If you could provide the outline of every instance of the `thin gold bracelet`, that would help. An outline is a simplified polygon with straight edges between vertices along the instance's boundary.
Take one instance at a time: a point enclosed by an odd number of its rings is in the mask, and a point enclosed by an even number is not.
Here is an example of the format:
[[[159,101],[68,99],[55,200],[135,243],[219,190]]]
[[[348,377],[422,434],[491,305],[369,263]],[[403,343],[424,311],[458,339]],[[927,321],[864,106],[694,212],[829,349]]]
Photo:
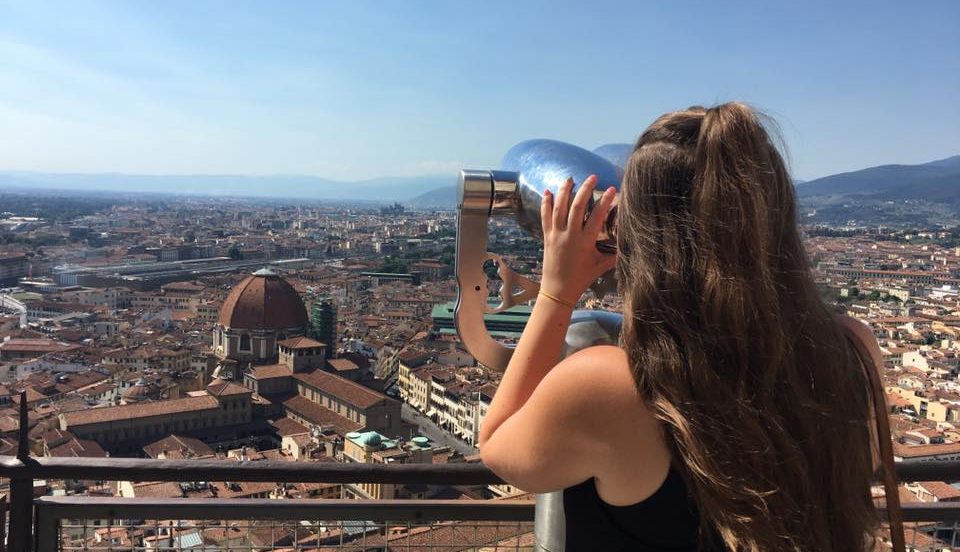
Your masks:
[[[569,308],[574,309],[576,304],[564,300],[545,291],[541,290],[540,289],[539,294],[544,296],[553,301]]]

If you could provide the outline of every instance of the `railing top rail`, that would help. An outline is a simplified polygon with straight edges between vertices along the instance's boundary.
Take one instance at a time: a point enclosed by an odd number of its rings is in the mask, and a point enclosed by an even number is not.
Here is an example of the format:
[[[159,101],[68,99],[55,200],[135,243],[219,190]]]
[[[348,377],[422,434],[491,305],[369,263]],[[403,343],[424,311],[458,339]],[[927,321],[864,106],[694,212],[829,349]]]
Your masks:
[[[360,520],[381,521],[386,520],[427,522],[464,520],[479,521],[534,521],[534,501],[518,499],[476,500],[382,500],[296,499],[278,500],[268,499],[172,498],[134,498],[70,496],[39,497],[33,501],[42,517],[60,519],[209,519],[232,520],[247,519],[270,520]],[[936,521],[943,522],[960,522],[960,503],[941,502],[937,503],[911,503],[903,505],[904,519],[910,522]]]
[[[482,521],[534,521],[534,501],[515,499],[481,500],[392,500],[288,499],[284,500],[262,499],[218,499],[214,498],[172,499],[70,496],[66,497],[39,497],[34,502],[42,516],[61,519],[79,518],[88,519],[208,519],[231,520],[250,519],[269,520],[340,520],[455,521],[459,520]]]
[[[10,456],[0,456],[0,477],[15,479],[60,479],[122,481],[194,481],[283,482],[372,483],[471,485],[499,484],[504,482],[485,466],[477,463],[427,464],[365,464],[355,463],[211,460],[163,460],[128,458],[68,458],[46,457],[20,459]],[[905,462],[896,464],[899,481],[960,481],[960,461]]]
[[[934,503],[908,503],[901,506],[904,521],[909,522],[929,522],[931,521],[960,523],[960,503],[954,502],[938,502]],[[886,515],[885,510],[883,510],[884,520]]]
[[[499,484],[503,481],[485,466],[477,463],[427,464],[377,464],[314,462],[205,460],[164,460],[125,458],[74,458],[42,457],[23,460],[8,456],[0,456],[0,477],[15,479],[63,479],[117,481],[199,481],[282,482],[370,483],[469,485]]]

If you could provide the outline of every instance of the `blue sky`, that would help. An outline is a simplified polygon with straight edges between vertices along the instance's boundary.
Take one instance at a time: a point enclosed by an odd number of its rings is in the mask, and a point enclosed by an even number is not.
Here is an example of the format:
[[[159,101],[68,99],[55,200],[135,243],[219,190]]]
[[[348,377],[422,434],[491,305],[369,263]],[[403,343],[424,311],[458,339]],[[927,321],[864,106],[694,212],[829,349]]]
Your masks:
[[[0,2],[0,169],[69,172],[307,174],[343,179],[453,173],[460,167],[493,168],[510,145],[533,136],[555,138],[592,148],[607,142],[631,142],[659,113],[688,106],[740,99],[753,103],[780,122],[795,176],[806,179],[883,163],[918,163],[960,153],[960,6],[956,0],[903,1],[707,2],[542,2],[350,1],[346,2],[140,1]]]

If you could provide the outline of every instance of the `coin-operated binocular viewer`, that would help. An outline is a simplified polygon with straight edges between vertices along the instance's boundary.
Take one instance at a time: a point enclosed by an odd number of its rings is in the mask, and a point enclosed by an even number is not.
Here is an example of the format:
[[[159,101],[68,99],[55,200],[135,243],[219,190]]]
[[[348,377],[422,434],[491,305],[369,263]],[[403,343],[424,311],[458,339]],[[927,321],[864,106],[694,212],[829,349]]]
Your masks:
[[[503,371],[507,366],[514,348],[493,339],[485,325],[485,315],[500,312],[535,299],[539,290],[539,284],[509,267],[501,256],[488,252],[488,224],[491,217],[513,217],[524,231],[542,240],[540,205],[546,189],[556,193],[568,178],[574,178],[575,191],[591,173],[598,177],[594,200],[608,187],[619,188],[623,172],[622,167],[631,147],[625,144],[613,144],[599,148],[593,152],[565,143],[551,140],[529,140],[516,145],[507,152],[501,163],[502,170],[464,170],[460,173],[456,254],[458,293],[454,319],[458,333],[468,351],[484,366]],[[577,310],[573,312],[565,343],[564,357],[591,345],[618,343],[622,319],[622,314],[602,311]],[[563,552],[564,522],[562,492],[537,495],[535,527],[538,551]],[[490,301],[484,264],[490,261],[496,262],[501,283],[499,302],[494,305]],[[601,296],[616,286],[611,272],[590,286],[596,295]],[[615,252],[615,244],[609,231],[612,224],[609,220],[596,246],[603,251]]]

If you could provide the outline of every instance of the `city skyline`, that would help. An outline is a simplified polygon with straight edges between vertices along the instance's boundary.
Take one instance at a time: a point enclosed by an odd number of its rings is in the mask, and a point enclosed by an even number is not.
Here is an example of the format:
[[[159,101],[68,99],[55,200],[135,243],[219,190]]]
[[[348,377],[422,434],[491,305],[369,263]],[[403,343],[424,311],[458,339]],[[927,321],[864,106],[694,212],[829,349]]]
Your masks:
[[[564,3],[486,6],[484,11],[465,6],[419,4],[365,6],[288,4],[278,7],[208,3],[93,3],[38,7],[0,2],[0,113],[8,130],[0,140],[0,170],[78,173],[308,175],[343,180],[454,174],[459,167],[494,167],[508,147],[530,137],[555,138],[591,148],[610,142],[629,142],[662,111],[740,98],[754,104],[779,122],[795,177],[805,180],[881,164],[918,164],[960,152],[960,111],[943,108],[960,93],[960,44],[955,33],[960,7],[948,1],[907,7],[891,2],[837,6],[823,4],[777,7],[754,3],[720,7],[704,3],[665,6],[612,3],[589,9]]]
[[[399,3],[97,0],[26,3],[0,0],[0,355],[0,551],[120,550],[238,550],[603,550],[708,545],[707,530],[749,548],[856,549],[864,536],[874,549],[937,552],[960,547],[960,272],[960,2],[935,0],[911,7],[891,0],[793,4],[612,1],[586,6],[568,0],[469,4],[416,0]],[[780,141],[794,187],[734,104],[701,129],[710,151],[685,152],[685,130],[646,159],[646,147],[626,164],[627,145],[663,111],[742,100],[769,116],[772,139]],[[591,174],[628,195],[597,237],[541,227],[548,190]],[[579,274],[591,268],[569,248],[620,254],[620,269],[586,285]],[[868,436],[883,454],[883,470],[869,470],[865,445]],[[600,524],[608,504],[643,517]],[[598,205],[583,189],[567,219]],[[839,471],[822,461],[846,447],[852,455]],[[665,454],[672,457],[666,480],[653,477]],[[622,262],[639,248],[644,266]],[[640,181],[650,198],[629,199]],[[622,355],[594,347],[620,343]]]

